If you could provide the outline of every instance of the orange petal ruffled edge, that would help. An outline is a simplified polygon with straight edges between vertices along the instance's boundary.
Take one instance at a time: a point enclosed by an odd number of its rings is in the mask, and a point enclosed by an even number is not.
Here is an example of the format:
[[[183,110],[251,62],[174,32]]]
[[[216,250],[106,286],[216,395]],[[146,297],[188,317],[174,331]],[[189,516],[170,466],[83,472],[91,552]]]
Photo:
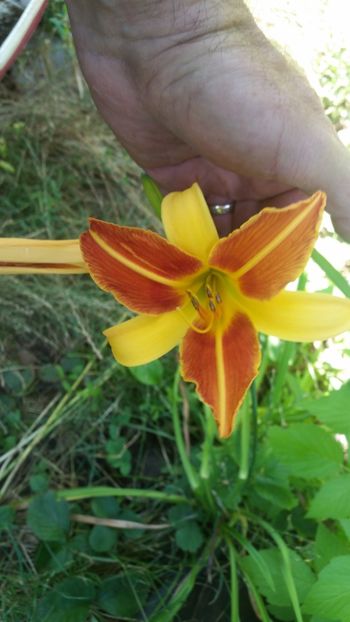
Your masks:
[[[224,330],[221,326],[218,330],[202,334],[189,330],[185,336],[180,349],[182,374],[185,380],[195,383],[197,390],[204,402],[212,408],[215,419],[217,423],[220,437],[228,437],[233,431],[236,414],[251,383],[257,374],[260,361],[260,350],[256,332],[247,315],[237,312]]]
[[[94,219],[90,219],[90,230],[81,235],[81,250],[92,277],[99,287],[114,294],[119,301],[131,310],[142,313],[157,314],[172,310],[182,305],[186,298],[185,290],[202,268],[201,261],[177,248],[155,233],[137,228],[120,226]]]
[[[310,255],[317,236],[322,215],[326,202],[326,195],[322,192],[317,192],[306,200],[301,201],[284,208],[265,208],[258,214],[250,219],[239,229],[217,243],[211,254],[209,261],[210,265],[227,273],[238,283],[243,294],[247,296],[263,300],[273,297],[283,289],[287,283],[297,278],[302,271]]]

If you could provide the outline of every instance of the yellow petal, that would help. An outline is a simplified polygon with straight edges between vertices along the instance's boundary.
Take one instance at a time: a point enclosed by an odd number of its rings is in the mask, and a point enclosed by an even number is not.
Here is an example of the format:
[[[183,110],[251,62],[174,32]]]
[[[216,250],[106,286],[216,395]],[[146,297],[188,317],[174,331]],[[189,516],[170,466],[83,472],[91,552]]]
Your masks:
[[[259,301],[244,297],[240,302],[250,317],[257,330],[287,340],[305,342],[324,339],[335,336],[350,329],[350,300],[325,294],[318,294],[284,291],[268,301]]]
[[[169,241],[184,251],[206,262],[211,250],[219,238],[207,205],[199,186],[195,183],[192,187],[182,192],[175,192],[171,193],[164,198],[162,204],[162,219],[166,235]]]
[[[156,316],[144,315],[140,315],[125,322],[105,330],[104,333],[108,340],[114,356],[119,363],[126,366],[135,366],[148,363],[162,356],[178,344],[184,336],[189,328],[189,324],[193,320],[195,313],[194,309],[187,305],[188,310],[184,316],[184,311],[173,311]]]
[[[88,270],[81,253],[79,240],[42,240],[19,238],[0,238],[0,274],[46,273],[83,273],[88,272]]]

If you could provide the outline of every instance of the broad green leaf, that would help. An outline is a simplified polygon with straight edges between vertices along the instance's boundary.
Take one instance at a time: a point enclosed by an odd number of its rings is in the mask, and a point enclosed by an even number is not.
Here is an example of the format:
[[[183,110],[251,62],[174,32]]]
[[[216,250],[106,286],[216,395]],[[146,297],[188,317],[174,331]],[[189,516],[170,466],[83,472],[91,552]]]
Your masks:
[[[175,538],[177,545],[181,550],[194,553],[199,549],[203,542],[203,534],[200,528],[196,522],[191,520],[183,524],[183,526],[176,531]]]
[[[9,529],[13,523],[15,518],[15,510],[11,507],[7,505],[4,505],[0,507],[0,533],[2,532],[1,531]]]
[[[100,606],[104,611],[113,616],[128,617],[134,616],[142,611],[142,606],[146,601],[149,590],[148,584],[139,576],[133,573],[129,573],[111,577],[102,582],[98,594],[98,602]]]
[[[268,435],[268,441],[275,456],[288,470],[290,475],[306,479],[323,479],[331,477],[337,474],[342,467],[343,459],[343,453],[340,444],[328,433],[325,430],[314,424],[303,423],[291,424],[288,428],[283,429],[276,426],[271,428]]]
[[[317,571],[320,572],[331,560],[333,558],[341,555],[350,554],[350,544],[344,534],[340,533],[335,533],[322,524],[320,524],[317,531],[314,549],[315,551],[315,566]]]
[[[285,579],[283,569],[284,565],[280,551],[277,548],[261,549],[260,554],[269,568],[273,581],[274,589],[272,589],[261,570],[261,565],[258,566],[253,558],[249,555],[241,561],[241,565],[248,574],[260,593],[265,597],[271,605],[287,608],[291,607],[290,598]],[[289,550],[291,569],[299,600],[302,601],[314,582],[314,576],[309,567],[299,555],[293,551]]]
[[[117,539],[117,534],[116,530],[106,526],[100,525],[95,525],[91,530],[89,536],[89,543],[92,549],[96,552],[105,552],[109,551],[113,548],[116,543]]]
[[[49,478],[47,474],[45,473],[39,473],[32,475],[29,479],[29,484],[31,489],[33,493],[43,493],[48,489],[49,483]]]
[[[93,512],[95,516],[102,518],[117,518],[119,514],[120,510],[120,506],[117,500],[113,497],[99,497],[101,498],[96,498],[91,501],[91,507]]]
[[[167,514],[169,520],[172,526],[176,528],[176,529],[182,527],[186,521],[190,520],[195,518],[197,514],[193,507],[189,505],[185,504],[180,504],[171,508],[170,508]]]
[[[53,492],[48,492],[43,495],[34,498],[29,507],[27,517],[27,523],[34,533],[40,540],[47,541],[60,541],[64,540],[68,532],[70,523],[69,516],[70,510],[67,501],[58,501]]]
[[[340,525],[343,530],[344,533],[348,540],[350,540],[350,519],[340,519],[339,522]]]
[[[36,552],[35,561],[35,567],[39,572],[52,571],[53,573],[64,572],[67,566],[71,564],[73,560],[72,550],[71,549],[70,544],[53,542],[41,542]]]
[[[129,368],[130,373],[140,382],[143,384],[152,386],[160,383],[163,377],[163,364],[158,360],[153,361],[153,362],[143,365]]]
[[[39,603],[34,615],[34,622],[86,622],[89,612],[91,603],[94,597],[95,590],[92,584],[79,577],[71,577],[64,580],[56,586],[53,590],[49,591]]]
[[[289,482],[287,478],[279,477],[273,478],[258,475],[254,485],[254,489],[257,494],[267,501],[281,508],[290,510],[296,506],[298,502],[297,498],[291,493],[289,486]]]
[[[304,603],[303,610],[307,613],[336,622],[349,622],[350,618],[350,555],[346,555],[333,558],[329,564],[322,570],[317,581],[312,587]]]
[[[301,405],[306,410],[328,426],[332,430],[337,433],[342,433],[350,436],[350,416],[349,412],[350,396],[350,381],[340,389],[332,392],[327,396],[322,397],[319,399],[302,402]]]
[[[318,520],[350,518],[350,474],[344,474],[324,483],[311,502],[307,516]]]

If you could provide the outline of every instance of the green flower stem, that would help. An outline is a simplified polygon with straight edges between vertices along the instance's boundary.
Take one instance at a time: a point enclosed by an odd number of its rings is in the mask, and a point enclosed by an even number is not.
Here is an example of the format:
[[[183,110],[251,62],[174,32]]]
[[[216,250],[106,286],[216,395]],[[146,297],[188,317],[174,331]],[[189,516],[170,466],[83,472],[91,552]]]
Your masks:
[[[181,495],[171,494],[160,491],[149,490],[130,488],[116,488],[104,486],[99,487],[86,487],[64,490],[60,490],[56,492],[58,499],[64,499],[67,501],[74,501],[88,498],[105,497],[127,497],[153,499],[173,503],[187,503],[189,502],[187,498]]]
[[[331,282],[348,298],[350,298],[350,285],[340,272],[334,268],[331,263],[329,263],[327,259],[315,249],[314,249],[311,256],[313,260],[322,270],[326,275],[330,282]]]
[[[239,594],[238,579],[236,559],[236,553],[231,541],[227,538],[226,542],[228,548],[230,568],[230,577],[231,587],[230,591],[231,611],[231,616],[230,618],[231,622],[240,622],[239,609]]]
[[[178,406],[178,396],[180,377],[179,369],[175,376],[173,388],[172,405],[172,416],[175,439],[181,462],[191,489],[195,492],[198,490],[200,484],[198,476],[194,470],[187,454],[185,445],[181,429]]]
[[[107,497],[138,498],[157,500],[175,504],[180,504],[182,503],[191,504],[191,500],[181,495],[172,494],[160,491],[148,490],[129,488],[116,488],[105,486],[88,486],[79,488],[65,489],[55,491],[57,498],[68,502],[101,497]],[[31,501],[31,497],[26,499],[14,500],[10,504],[14,509],[19,510],[26,509]]]
[[[251,477],[254,470],[257,448],[258,424],[258,413],[257,390],[255,380],[254,380],[250,388],[251,402],[252,409],[251,428],[252,426],[251,435],[252,435],[250,460],[248,480]]]
[[[209,480],[210,474],[210,462],[212,445],[216,435],[216,427],[214,419],[210,409],[207,405],[204,405],[205,421],[205,436],[203,444],[202,456],[201,460],[200,475],[201,479],[205,480]]]
[[[281,395],[290,364],[294,358],[295,354],[295,343],[288,341],[281,343],[278,359],[276,366],[277,370],[273,387],[271,399],[273,408],[277,408],[281,401]]]
[[[250,394],[247,394],[245,399],[243,403],[239,414],[241,422],[241,434],[240,441],[241,445],[240,462],[240,467],[238,476],[240,480],[244,481],[248,479],[249,471],[250,454],[251,434]]]

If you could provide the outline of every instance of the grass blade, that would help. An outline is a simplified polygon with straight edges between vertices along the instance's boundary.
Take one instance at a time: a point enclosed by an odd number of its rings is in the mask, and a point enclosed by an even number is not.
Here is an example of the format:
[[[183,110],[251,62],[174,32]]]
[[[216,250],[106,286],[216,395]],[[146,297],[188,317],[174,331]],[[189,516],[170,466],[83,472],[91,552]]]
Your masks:
[[[313,260],[323,271],[326,275],[330,282],[332,282],[346,297],[350,298],[350,285],[342,274],[332,266],[332,264],[321,254],[315,249],[314,249],[311,256]]]

